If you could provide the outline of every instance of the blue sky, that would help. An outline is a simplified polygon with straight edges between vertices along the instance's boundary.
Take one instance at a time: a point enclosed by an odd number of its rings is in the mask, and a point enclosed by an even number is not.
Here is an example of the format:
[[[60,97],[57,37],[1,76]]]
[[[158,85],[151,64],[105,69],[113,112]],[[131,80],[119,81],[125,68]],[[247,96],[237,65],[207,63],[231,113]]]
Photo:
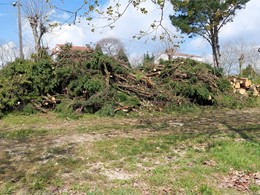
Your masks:
[[[17,40],[16,37],[18,31],[17,30],[17,10],[16,8],[12,6],[12,1],[8,0],[1,0],[0,3],[0,40],[1,42],[6,41],[15,41]]]
[[[13,41],[18,44],[18,40],[17,19],[17,8],[12,5],[17,0],[0,0],[0,43],[3,42]],[[52,4],[62,9],[69,10],[73,11],[78,9],[82,4],[84,0],[74,0],[73,2],[69,0],[65,0],[64,4],[61,0],[51,0]],[[21,5],[22,3],[23,0],[21,0]],[[24,23],[23,26],[24,28]]]
[[[149,11],[149,15],[143,15],[138,12],[134,8],[130,8],[126,13],[116,24],[115,28],[112,30],[107,28],[98,30],[94,34],[89,30],[91,29],[84,20],[79,24],[71,26],[67,23],[54,30],[45,37],[45,41],[48,46],[52,48],[58,43],[72,42],[75,45],[84,45],[91,42],[94,43],[104,37],[117,37],[123,41],[127,50],[130,55],[141,55],[147,51],[157,53],[162,47],[158,41],[149,41],[145,43],[145,38],[139,41],[132,39],[133,35],[141,30],[147,29],[153,20],[157,18],[158,20],[158,11],[148,0],[145,5]],[[233,23],[230,23],[221,30],[220,37],[221,44],[238,39],[240,39],[260,45],[260,0],[251,0],[245,10],[240,10]],[[13,0],[0,0],[0,44],[12,41],[17,44],[18,42],[17,19],[17,9],[12,6]],[[181,45],[180,49],[182,52],[199,55],[209,55],[211,52],[209,44],[199,37],[192,39],[185,39],[185,42]],[[83,4],[83,0],[65,0],[63,4],[61,0],[53,0],[52,3],[58,7],[74,11]],[[27,25],[23,19],[23,24],[24,36],[23,41],[25,45],[32,45],[32,38],[30,34],[28,24]],[[166,10],[164,24],[175,33],[175,29],[171,25],[168,16],[172,11],[171,6],[169,4]],[[58,11],[53,15],[56,20],[65,22],[69,17],[65,14]],[[92,21],[100,26],[105,25],[107,21],[103,21],[96,19]],[[109,5],[114,1],[112,0],[104,1]]]

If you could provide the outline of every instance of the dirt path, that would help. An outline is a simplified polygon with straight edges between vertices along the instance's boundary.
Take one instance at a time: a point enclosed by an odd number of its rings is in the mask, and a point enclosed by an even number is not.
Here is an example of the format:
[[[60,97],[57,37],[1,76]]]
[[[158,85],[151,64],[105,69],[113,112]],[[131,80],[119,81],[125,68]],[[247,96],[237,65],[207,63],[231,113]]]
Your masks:
[[[212,111],[206,111],[198,114],[185,116],[186,115],[178,116],[165,115],[159,116],[145,116],[140,119],[107,118],[91,119],[71,121],[51,121],[47,124],[39,124],[41,125],[34,124],[26,126],[26,128],[50,130],[61,131],[61,133],[54,133],[58,135],[37,136],[21,142],[16,140],[1,139],[0,146],[0,150],[4,151],[7,148],[15,148],[32,147],[35,145],[43,147],[52,145],[55,146],[71,144],[75,144],[93,142],[107,139],[111,139],[120,137],[125,138],[136,138],[163,135],[185,133],[206,133],[204,132],[212,133],[220,131],[233,131],[237,133],[243,133],[244,130],[251,131],[259,129],[260,125],[260,109],[255,108],[253,109],[220,111],[222,110]],[[11,127],[4,124],[0,124],[1,130],[12,131],[16,130],[18,131],[24,128],[22,125],[14,125]],[[84,131],[78,131],[74,129],[83,129]],[[91,129],[88,133],[88,128]]]
[[[260,120],[260,109],[246,109],[248,110],[225,111],[205,111],[197,115],[177,116],[164,115],[151,118],[146,116],[139,119],[100,118],[99,120],[92,120],[65,121],[57,123],[51,123],[38,126],[33,124],[33,128],[37,130],[37,128],[49,130],[55,130],[59,131],[61,129],[66,130],[65,133],[54,135],[38,136],[23,140],[1,139],[0,146],[0,150],[3,152],[8,151],[9,153],[18,155],[23,153],[22,151],[34,148],[40,148],[57,147],[65,145],[72,145],[86,143],[90,143],[102,140],[117,138],[135,138],[155,136],[160,135],[193,133],[206,133],[213,134],[220,131],[232,131],[241,134],[244,139],[250,139],[250,132],[257,133],[259,134]],[[74,129],[80,128],[81,130],[83,127],[87,128],[91,128],[91,132],[80,132]],[[9,131],[22,129],[22,127],[17,125]],[[95,126],[99,130],[95,131]],[[245,130],[248,134],[243,134]],[[31,128],[30,124],[27,128]]]

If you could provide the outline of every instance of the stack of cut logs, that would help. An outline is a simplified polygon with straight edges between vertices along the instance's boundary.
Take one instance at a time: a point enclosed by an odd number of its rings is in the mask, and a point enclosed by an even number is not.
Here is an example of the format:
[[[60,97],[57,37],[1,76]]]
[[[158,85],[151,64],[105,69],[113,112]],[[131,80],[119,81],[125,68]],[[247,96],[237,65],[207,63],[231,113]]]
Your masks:
[[[242,95],[246,95],[247,96],[249,92],[253,94],[253,96],[260,96],[260,85],[256,85],[252,83],[252,81],[247,78],[238,77],[234,76],[230,77],[229,76],[229,81],[230,81],[235,93],[238,93]]]

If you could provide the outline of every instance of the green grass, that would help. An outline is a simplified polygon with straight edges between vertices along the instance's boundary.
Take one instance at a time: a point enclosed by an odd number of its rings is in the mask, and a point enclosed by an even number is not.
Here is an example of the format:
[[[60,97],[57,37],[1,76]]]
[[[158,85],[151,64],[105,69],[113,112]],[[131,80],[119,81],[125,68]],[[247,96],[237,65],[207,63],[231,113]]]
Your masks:
[[[43,124],[49,122],[49,120],[46,116],[45,118],[46,115],[40,113],[36,114],[29,115],[25,115],[17,113],[13,113],[15,114],[9,114],[4,116],[2,120],[7,125],[11,124],[14,125],[23,125],[23,126],[27,125],[36,124],[36,125]],[[54,115],[50,114],[49,117],[54,117]]]
[[[18,130],[10,131],[0,132],[0,139],[13,139],[22,141],[30,138],[33,137],[46,135],[48,132],[47,130],[41,129],[36,129],[38,130],[32,129],[20,129],[22,130]]]
[[[136,114],[128,117],[103,117],[83,115],[79,120],[70,120],[57,118],[55,114],[47,115],[32,115],[30,119],[25,116],[14,116],[15,123],[11,124],[11,115],[2,119],[0,125],[0,194],[40,194],[57,193],[56,188],[62,194],[142,194],[146,192],[153,194],[161,194],[166,190],[173,194],[244,194],[234,188],[220,188],[219,184],[229,173],[231,169],[248,173],[255,173],[260,171],[260,146],[259,142],[260,128],[260,111],[248,112],[242,123],[238,123],[240,116],[244,116],[243,110],[239,111],[217,111],[210,110],[191,115],[170,115],[163,113],[147,113],[140,116]],[[250,194],[259,194],[260,186],[252,182],[249,186]],[[214,161],[213,165],[204,163]]]
[[[237,170],[242,170],[251,171],[249,172],[260,170],[260,144],[249,142],[237,143],[239,142],[234,142],[230,141],[224,141],[216,142],[214,146],[212,146],[209,150],[209,154],[210,156],[215,158],[223,167],[228,168],[233,168]]]
[[[130,163],[135,167],[135,171],[139,167],[136,165],[141,163],[143,167],[155,167],[148,175],[143,174],[143,179],[147,181],[148,184],[154,187],[167,186],[176,189],[184,188],[186,193],[192,193],[213,194],[218,193],[217,182],[210,182],[215,179],[215,175],[219,174],[226,175],[230,169],[241,170],[252,173],[256,172],[260,170],[260,144],[245,141],[243,142],[233,142],[233,133],[230,134],[222,134],[220,138],[210,138],[207,134],[191,135],[184,135],[178,136],[174,135],[151,137],[136,139],[115,139],[107,141],[100,141],[95,144],[95,150],[99,158],[95,160],[104,162],[113,161],[120,161],[120,159],[124,159],[124,163],[120,165],[120,168],[127,170]],[[181,145],[186,145],[185,154],[176,154],[171,151],[178,147]],[[205,150],[200,151],[191,147],[199,144],[205,144]],[[203,163],[213,159],[217,164],[213,166],[207,166]],[[142,160],[146,158],[152,161],[159,161],[159,165],[152,163],[144,163]],[[164,158],[169,156],[172,158],[176,157],[176,160],[166,162]],[[114,163],[112,166],[119,167],[119,165]],[[256,190],[257,188],[252,185],[252,189]],[[199,189],[196,191],[190,189],[192,189]]]

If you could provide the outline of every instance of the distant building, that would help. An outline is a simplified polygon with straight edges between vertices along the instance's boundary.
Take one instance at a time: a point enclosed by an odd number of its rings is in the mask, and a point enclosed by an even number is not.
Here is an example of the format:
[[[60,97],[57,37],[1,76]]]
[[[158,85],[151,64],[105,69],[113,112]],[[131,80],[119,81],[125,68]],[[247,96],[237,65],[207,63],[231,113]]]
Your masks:
[[[94,50],[87,46],[75,46],[71,45],[70,50],[70,51],[74,52],[75,51],[84,51],[88,53],[92,52]],[[54,58],[52,59],[56,59],[60,51],[61,51],[63,47],[66,47],[66,44],[58,44],[55,46],[56,47],[52,49],[51,56]]]
[[[167,50],[159,55],[159,56],[155,58],[154,62],[155,64],[159,64],[160,60],[162,60],[166,61],[175,59],[179,58],[190,59],[195,60],[201,62],[203,61],[203,58],[200,56],[189,54],[177,52],[176,51],[172,49],[169,49]]]

